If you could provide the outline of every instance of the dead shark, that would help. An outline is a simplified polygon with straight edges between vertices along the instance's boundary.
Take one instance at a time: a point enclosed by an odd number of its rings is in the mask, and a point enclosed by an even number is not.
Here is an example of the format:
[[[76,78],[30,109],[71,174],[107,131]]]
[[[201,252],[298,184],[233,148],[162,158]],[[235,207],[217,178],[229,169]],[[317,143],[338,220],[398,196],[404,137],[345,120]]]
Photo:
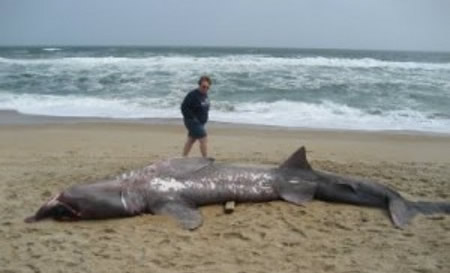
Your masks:
[[[91,184],[76,185],[58,194],[46,203],[32,216],[25,219],[26,222],[33,222],[48,218],[63,220],[99,219],[134,216],[146,213],[171,216],[178,220],[183,228],[192,230],[202,225],[203,217],[198,207],[213,204],[221,204],[231,200],[238,203],[249,202],[267,202],[277,200],[283,200],[298,205],[304,205],[314,199],[387,209],[394,225],[403,229],[416,214],[450,213],[450,202],[432,202],[422,201],[416,202],[407,200],[394,190],[377,182],[343,176],[312,169],[306,157],[305,147],[301,147],[279,166],[275,168],[244,167],[230,164],[216,163],[211,158],[174,158],[157,162],[144,168],[127,173],[113,179],[101,181]]]

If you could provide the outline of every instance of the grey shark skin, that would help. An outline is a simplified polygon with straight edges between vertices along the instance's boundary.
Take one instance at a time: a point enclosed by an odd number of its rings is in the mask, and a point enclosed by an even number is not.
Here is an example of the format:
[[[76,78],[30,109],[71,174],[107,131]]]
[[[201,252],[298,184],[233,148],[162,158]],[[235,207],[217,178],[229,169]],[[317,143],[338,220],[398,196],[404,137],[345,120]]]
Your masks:
[[[169,215],[177,219],[185,229],[195,229],[202,224],[203,218],[197,207],[210,204],[219,204],[232,200],[238,202],[267,202],[281,199],[301,206],[314,199],[387,209],[395,226],[403,229],[416,214],[450,213],[450,202],[415,202],[404,199],[399,193],[388,187],[378,183],[351,178],[312,169],[306,158],[305,148],[301,147],[278,167],[273,169],[244,167],[215,163],[212,159],[202,158],[176,158],[158,162],[139,170],[133,171],[111,180],[102,181],[92,184],[74,186],[55,196],[38,210],[35,215],[25,219],[26,222],[33,222],[48,218],[60,220],[100,219],[132,216],[147,213]]]

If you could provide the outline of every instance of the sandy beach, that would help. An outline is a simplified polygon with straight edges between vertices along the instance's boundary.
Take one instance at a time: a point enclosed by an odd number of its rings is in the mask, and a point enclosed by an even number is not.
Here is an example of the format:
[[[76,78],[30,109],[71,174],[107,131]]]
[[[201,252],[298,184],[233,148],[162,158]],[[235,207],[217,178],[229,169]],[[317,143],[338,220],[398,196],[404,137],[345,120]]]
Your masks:
[[[30,215],[52,195],[71,185],[93,181],[147,165],[157,160],[180,155],[186,132],[179,121],[153,123],[92,120],[88,122],[64,119],[27,121],[18,115],[14,121],[10,115],[0,126],[0,272],[269,272],[448,272],[450,265],[450,216],[417,216],[405,230],[395,229],[385,211],[374,209],[314,201],[303,208],[282,201],[260,204],[238,204],[234,213],[225,215],[220,205],[201,208],[205,218],[203,226],[194,232],[180,229],[174,221],[166,217],[146,215],[125,219],[61,223],[50,220],[26,225],[22,219]],[[277,165],[299,147],[305,145],[313,168],[372,179],[395,188],[406,197],[415,200],[450,200],[450,136],[421,134],[404,132],[376,132],[330,131],[211,124],[209,128],[210,140],[210,155],[220,162]],[[197,145],[192,155],[199,155]]]

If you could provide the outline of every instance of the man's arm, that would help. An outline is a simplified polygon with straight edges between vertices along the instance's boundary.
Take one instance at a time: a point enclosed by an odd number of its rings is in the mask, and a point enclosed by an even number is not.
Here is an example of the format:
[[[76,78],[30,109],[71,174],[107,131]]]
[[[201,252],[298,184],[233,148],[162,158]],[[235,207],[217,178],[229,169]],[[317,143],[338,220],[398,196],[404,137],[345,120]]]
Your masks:
[[[194,97],[192,93],[191,93],[186,96],[181,105],[181,111],[185,119],[195,119],[195,116],[192,110],[192,109],[194,106]]]

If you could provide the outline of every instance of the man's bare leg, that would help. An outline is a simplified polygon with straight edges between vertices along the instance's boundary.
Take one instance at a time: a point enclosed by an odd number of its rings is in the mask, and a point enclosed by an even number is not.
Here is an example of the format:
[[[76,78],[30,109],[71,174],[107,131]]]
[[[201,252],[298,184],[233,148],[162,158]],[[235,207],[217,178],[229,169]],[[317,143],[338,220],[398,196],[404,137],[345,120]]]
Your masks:
[[[192,148],[193,144],[195,143],[196,139],[193,138],[188,136],[188,137],[183,150],[183,157],[187,157],[189,153]]]
[[[200,139],[199,140],[200,151],[202,156],[205,157],[207,157],[207,136],[204,137]]]

